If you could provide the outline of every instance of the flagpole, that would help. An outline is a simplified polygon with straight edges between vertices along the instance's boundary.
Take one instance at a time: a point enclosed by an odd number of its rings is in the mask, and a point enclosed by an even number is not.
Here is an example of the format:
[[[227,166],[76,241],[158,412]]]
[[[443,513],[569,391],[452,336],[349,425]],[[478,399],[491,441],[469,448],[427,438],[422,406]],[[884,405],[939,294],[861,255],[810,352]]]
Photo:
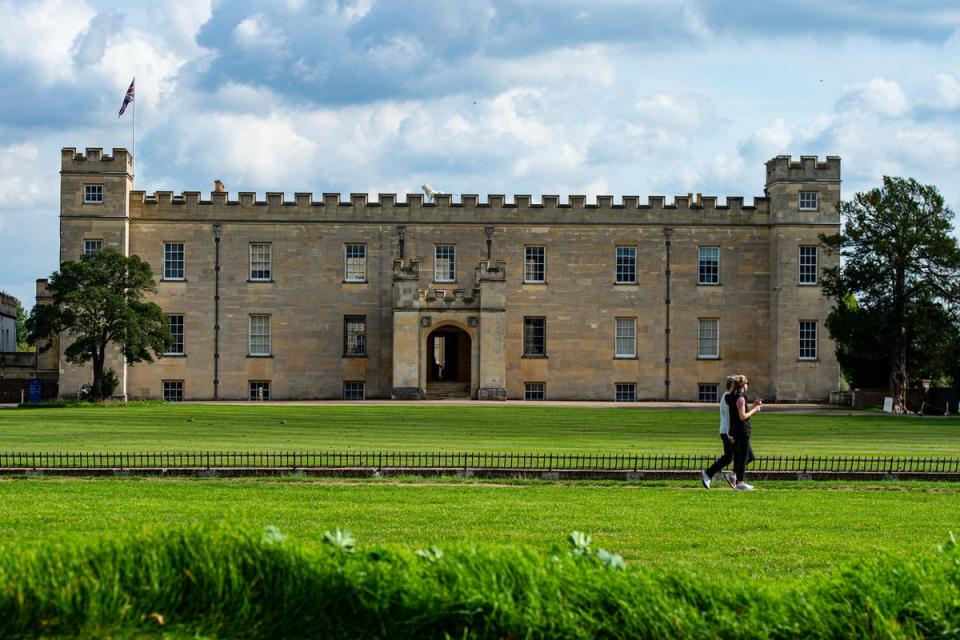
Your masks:
[[[133,104],[132,123],[132,148],[131,153],[133,160],[132,162],[134,171],[133,180],[135,181],[135,171],[136,154],[135,139],[136,104],[137,100],[134,96]],[[135,87],[135,75],[131,84]]]

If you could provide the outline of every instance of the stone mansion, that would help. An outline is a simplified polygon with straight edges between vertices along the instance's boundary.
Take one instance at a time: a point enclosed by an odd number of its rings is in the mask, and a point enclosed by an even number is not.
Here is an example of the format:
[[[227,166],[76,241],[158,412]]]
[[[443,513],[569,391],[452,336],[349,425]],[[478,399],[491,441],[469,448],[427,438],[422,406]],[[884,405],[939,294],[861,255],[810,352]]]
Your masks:
[[[839,231],[840,158],[778,156],[767,162],[764,195],[747,204],[742,197],[678,196],[669,201],[660,196],[598,196],[593,204],[583,196],[489,196],[436,194],[430,203],[419,194],[380,194],[376,202],[363,195],[266,193],[263,201],[254,193],[145,191],[133,191],[133,159],[126,149],[62,149],[60,258],[63,262],[107,246],[150,262],[158,284],[154,300],[166,312],[176,345],[155,363],[126,366],[115,357],[112,363],[126,397],[178,400],[427,398],[716,401],[727,373],[744,373],[751,378],[751,391],[773,401],[823,400],[838,386],[839,368],[824,322],[830,309],[819,284],[821,270],[837,260],[822,250],[818,236]],[[67,396],[92,379],[89,367],[70,366],[60,357],[60,393]]]

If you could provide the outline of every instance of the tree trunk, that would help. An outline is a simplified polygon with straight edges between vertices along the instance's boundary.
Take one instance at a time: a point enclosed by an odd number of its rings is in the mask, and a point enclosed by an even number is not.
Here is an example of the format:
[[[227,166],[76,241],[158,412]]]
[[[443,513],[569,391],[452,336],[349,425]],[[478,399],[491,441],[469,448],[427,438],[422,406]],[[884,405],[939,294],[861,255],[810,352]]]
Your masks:
[[[95,401],[99,401],[103,399],[103,381],[105,358],[105,346],[101,346],[93,355],[93,369],[94,377],[91,392],[91,399]]]
[[[894,296],[894,307],[896,339],[895,351],[890,374],[890,384],[893,401],[893,413],[898,414],[909,413],[906,404],[907,381],[906,360],[906,349],[905,302],[905,271],[902,267],[897,269]]]

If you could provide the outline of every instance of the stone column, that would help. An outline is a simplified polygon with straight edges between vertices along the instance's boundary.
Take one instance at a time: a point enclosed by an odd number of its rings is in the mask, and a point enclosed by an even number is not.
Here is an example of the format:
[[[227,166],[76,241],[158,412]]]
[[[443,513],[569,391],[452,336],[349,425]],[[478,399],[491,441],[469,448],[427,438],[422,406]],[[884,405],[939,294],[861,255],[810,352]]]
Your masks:
[[[393,270],[393,371],[391,399],[412,400],[423,398],[423,391],[420,387],[420,367],[419,284],[419,260],[395,260]]]
[[[477,400],[506,400],[505,381],[506,377],[505,354],[506,323],[505,318],[506,292],[505,261],[482,261],[476,271],[476,278],[480,291],[480,313],[478,333],[480,360]]]

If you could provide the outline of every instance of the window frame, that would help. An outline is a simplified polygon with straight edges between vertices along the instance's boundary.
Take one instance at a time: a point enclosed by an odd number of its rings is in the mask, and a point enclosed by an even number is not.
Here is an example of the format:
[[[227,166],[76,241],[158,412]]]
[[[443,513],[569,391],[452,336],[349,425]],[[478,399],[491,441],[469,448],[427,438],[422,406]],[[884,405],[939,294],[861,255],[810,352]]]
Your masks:
[[[184,399],[184,383],[183,379],[177,380],[164,379],[162,382],[162,396],[164,400],[168,402],[182,402]],[[178,393],[179,398],[169,398],[174,393]],[[173,385],[179,385],[179,389],[175,390]]]
[[[615,284],[637,284],[637,247],[634,245],[617,245],[615,248]],[[631,264],[627,264],[628,255]],[[629,267],[630,273],[627,273]],[[620,254],[623,250],[623,255]]]
[[[267,402],[271,400],[272,393],[270,380],[248,380],[248,401],[255,402]],[[254,393],[255,389],[265,389],[266,393],[258,397],[254,397]]]
[[[83,256],[91,255],[103,249],[103,239],[92,238],[88,239],[85,238],[83,241],[84,242],[83,251]],[[98,246],[94,249],[90,250],[88,245],[95,242]]]
[[[524,250],[524,257],[523,280],[524,284],[546,284],[546,249],[545,245],[525,245]],[[535,277],[529,277],[531,272],[530,268],[531,264],[531,249],[535,252],[539,249],[539,264],[533,263],[533,274],[536,275],[537,267],[539,267],[539,279]]]
[[[798,335],[798,360],[805,361],[814,361],[818,360],[818,343],[819,333],[818,322],[815,320],[799,320]],[[805,325],[812,325],[812,338],[810,335],[804,336]],[[807,351],[808,355],[804,355],[805,343],[806,342]],[[812,341],[812,355],[809,355],[811,346]],[[807,330],[809,333],[809,326]]]
[[[545,382],[524,382],[524,401],[543,401],[546,399]],[[539,389],[534,388],[539,386]]]
[[[269,314],[249,314],[248,329],[248,357],[272,357],[272,316]],[[262,334],[254,334],[254,318],[261,319],[265,318],[266,333]],[[266,340],[266,351],[254,351],[254,336],[260,337],[265,336]]]
[[[636,402],[636,383],[632,382],[617,382],[615,385],[615,402]]]
[[[719,390],[720,386],[718,383],[698,383],[698,402],[719,403],[720,398],[720,394]],[[705,399],[705,395],[712,393],[712,399]],[[707,390],[712,386],[712,391]]]
[[[616,317],[615,322],[614,343],[615,341],[614,356],[615,359],[637,359],[637,319],[634,317]],[[632,353],[620,352],[620,343],[621,339],[630,339],[632,342]],[[621,335],[621,322],[624,327],[629,326],[633,332],[631,336]]]
[[[456,244],[436,244],[434,254],[434,282],[439,283],[453,283],[457,282],[456,255]],[[447,273],[442,279],[440,271],[441,259],[440,254],[441,250],[449,250],[449,256],[444,256],[442,259],[446,261]]]
[[[344,248],[344,264],[343,281],[346,283],[367,283],[367,244],[363,243],[345,243]],[[359,277],[357,277],[358,273],[356,270],[351,270],[351,260],[362,260],[362,269],[359,273]],[[355,250],[359,247],[362,252],[362,256],[350,255],[352,249]]]
[[[163,281],[185,281],[185,243],[181,242],[165,242],[163,244]],[[170,270],[174,273],[177,260],[171,257],[167,248],[179,246],[179,276],[168,274],[168,267],[175,267]]]
[[[546,316],[523,316],[522,357],[527,358],[543,358],[547,357],[546,344]],[[531,341],[536,340],[537,336],[533,335],[528,338],[528,327],[532,330],[534,321],[540,321],[540,336],[539,353],[528,350],[528,345]]]
[[[84,184],[83,204],[104,204],[104,184],[97,184],[91,183],[89,184]]]
[[[365,381],[343,381],[343,400],[354,401],[361,401],[365,400]],[[359,385],[360,397],[348,397],[356,388],[352,390],[347,389],[349,385]]]
[[[171,347],[171,350],[163,353],[164,356],[184,356],[184,329],[185,323],[183,314],[166,314],[168,330],[174,338],[174,343]],[[179,318],[179,333],[174,333],[174,318]]]
[[[272,267],[272,242],[250,242],[248,253],[248,278],[250,282],[272,282],[274,274]],[[261,275],[255,277],[254,258],[255,247],[262,251],[263,247],[267,247],[266,269],[260,268],[255,271]],[[263,265],[262,253],[258,264]],[[263,272],[266,272],[266,277],[263,276]]]
[[[798,248],[798,284],[802,286],[814,286],[819,284],[818,278],[819,266],[819,256],[818,245],[800,245]],[[804,279],[805,275],[809,277],[809,273],[805,274],[804,269],[805,265],[809,270],[810,264],[804,264],[804,249],[813,249],[812,277],[812,281]]]
[[[698,277],[697,284],[701,286],[720,286],[721,282],[720,277],[720,247],[715,245],[698,246]],[[711,251],[715,252],[715,263],[711,265],[709,262],[705,261],[705,251]]]
[[[819,211],[819,192],[817,191],[806,190],[806,191],[798,191],[798,209],[801,211]],[[804,196],[810,196],[813,195],[814,206],[804,205]]]
[[[367,315],[350,314],[343,317],[343,357],[348,358],[362,358],[367,357]],[[360,336],[361,348],[359,352],[350,350],[351,343],[351,332],[350,327],[351,323],[360,323],[361,327],[361,332],[354,331],[353,334]]]
[[[719,318],[698,318],[698,339],[697,360],[720,360],[719,343]],[[703,342],[706,339],[712,339],[714,346],[714,354],[704,353]],[[703,328],[708,325],[704,323],[713,323],[714,331],[714,336],[704,336]]]

